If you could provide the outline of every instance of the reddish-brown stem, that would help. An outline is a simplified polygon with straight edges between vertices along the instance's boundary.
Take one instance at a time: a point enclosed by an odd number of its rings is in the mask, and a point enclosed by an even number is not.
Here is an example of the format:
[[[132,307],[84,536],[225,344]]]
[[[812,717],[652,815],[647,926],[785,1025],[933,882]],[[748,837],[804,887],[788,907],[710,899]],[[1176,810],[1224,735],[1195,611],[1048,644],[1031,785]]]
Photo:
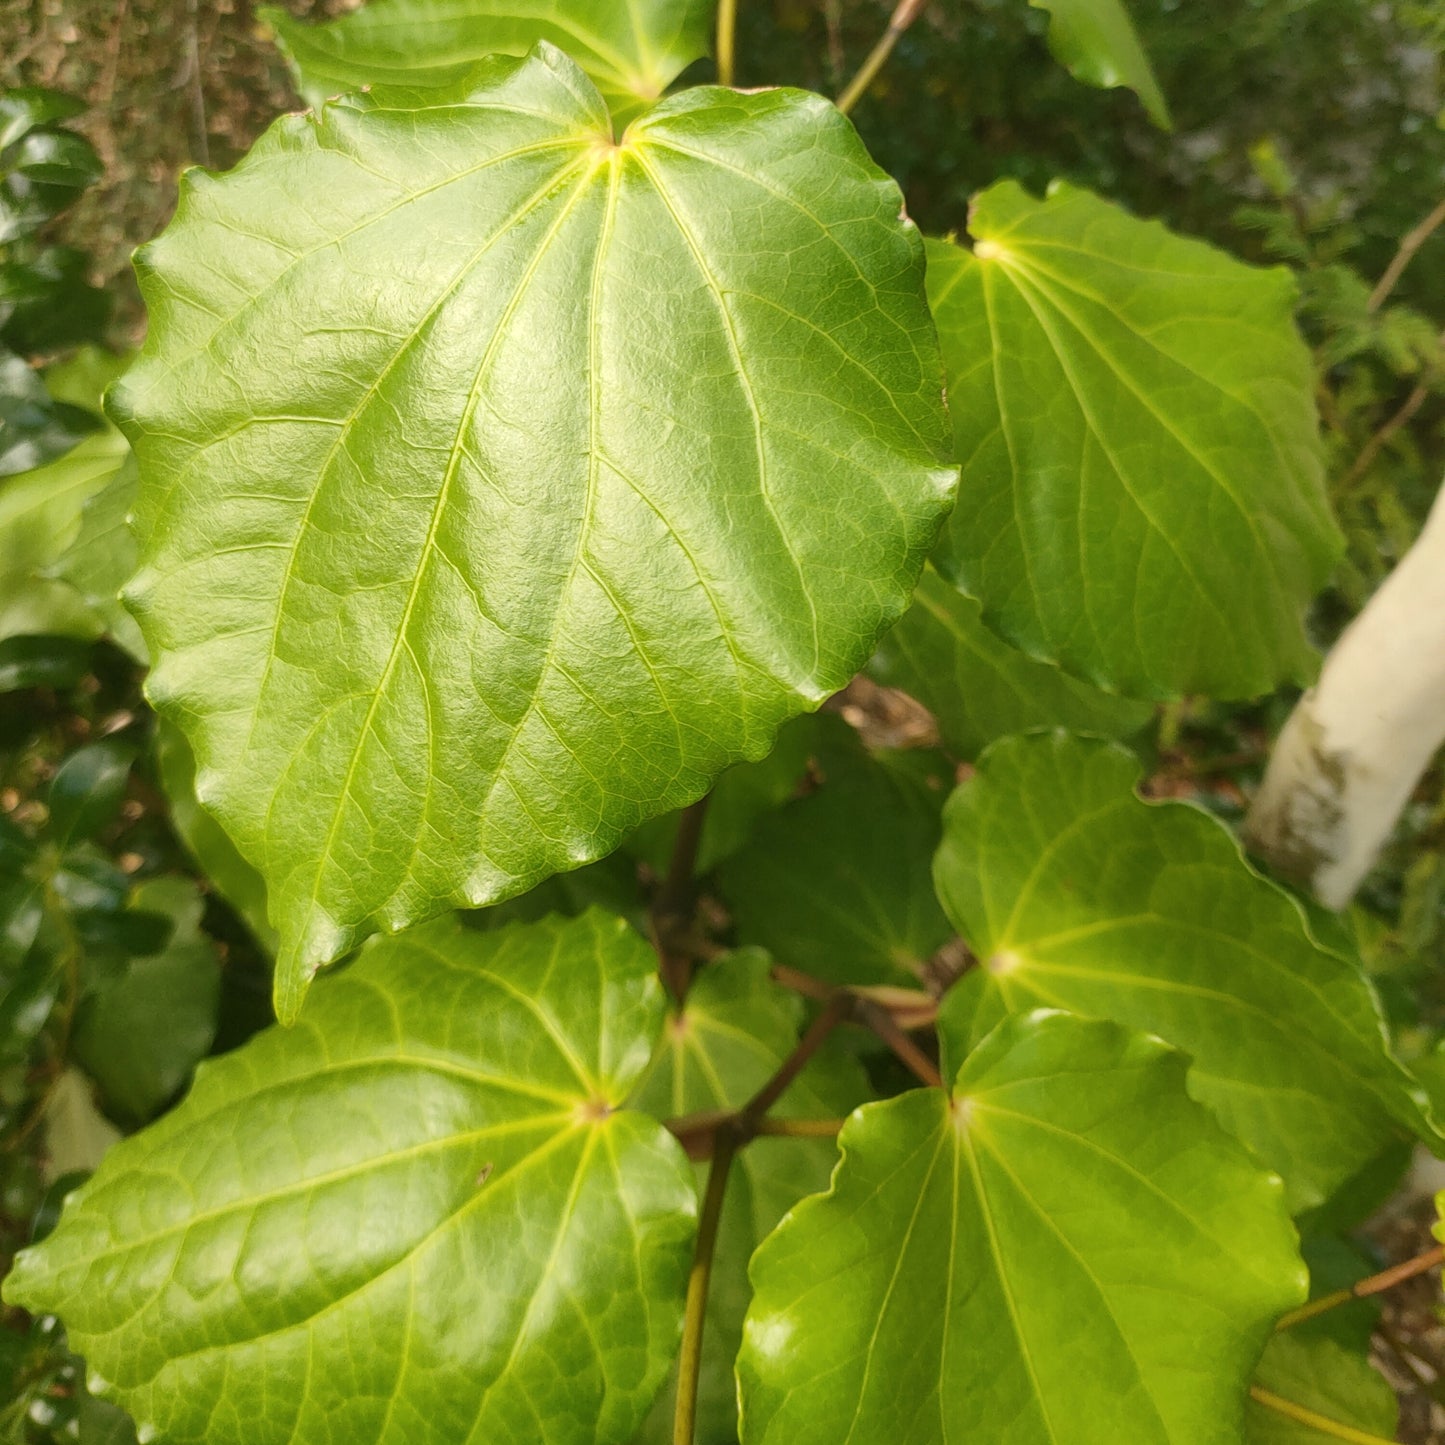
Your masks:
[[[892,1049],[896,1056],[927,1086],[942,1088],[944,1082],[939,1071],[932,1061],[895,1021],[891,1014],[866,999],[854,998],[854,1017],[869,1028]]]
[[[766,1115],[840,1022],[847,1016],[852,1002],[842,993],[829,1002],[770,1079],[738,1112],[711,1120],[712,1161],[700,1219],[694,1262],[688,1282],[674,1424],[674,1445],[693,1445],[701,1354],[711,1269],[728,1172],[735,1154],[763,1128]]]
[[[1324,1295],[1281,1317],[1276,1327],[1282,1331],[1353,1300],[1381,1293],[1442,1264],[1445,1260],[1445,1245],[1438,1245],[1428,1251],[1357,1282],[1353,1286]]]
[[[931,1023],[937,1012],[936,1000],[925,994],[902,989],[840,988],[783,965],[774,965],[772,977],[785,987],[820,1001],[830,1001],[843,994],[851,1000],[850,1017],[876,1033],[924,1084],[941,1088],[943,1081],[931,1059],[908,1035],[900,1022],[900,1017],[915,1027]]]
[[[774,1074],[738,1113],[738,1123],[748,1136],[783,1094],[836,1027],[848,1017],[854,1002],[842,992],[834,996],[814,1020],[793,1051]]]
[[[654,942],[659,955],[659,971],[670,992],[679,1003],[684,1000],[691,980],[692,960],[683,940],[692,927],[695,903],[695,868],[710,795],[705,795],[680,813],[667,873],[652,904],[651,920]]]
[[[735,1148],[744,1145],[759,1133],[803,1133],[805,1128],[791,1129],[792,1121],[778,1121],[777,1127],[765,1127],[766,1116],[831,1033],[851,1013],[852,999],[839,991],[816,1018],[795,1047],[761,1089],[739,1109],[706,1111],[670,1121],[667,1126],[693,1159],[715,1157],[723,1136],[731,1138]],[[837,1132],[829,1127],[819,1132]]]

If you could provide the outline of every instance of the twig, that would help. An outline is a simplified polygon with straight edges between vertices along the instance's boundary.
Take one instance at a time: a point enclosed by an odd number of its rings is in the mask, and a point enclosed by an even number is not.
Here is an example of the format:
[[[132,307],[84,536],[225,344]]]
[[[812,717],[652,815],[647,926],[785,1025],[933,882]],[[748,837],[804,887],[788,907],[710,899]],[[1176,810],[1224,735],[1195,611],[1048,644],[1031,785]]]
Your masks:
[[[851,1014],[855,1002],[845,993],[840,991],[814,1020],[793,1051],[774,1074],[739,1112],[738,1122],[747,1137],[770,1110],[837,1026]]]
[[[899,39],[921,14],[927,0],[899,0],[886,29],[853,78],[836,101],[837,108],[847,115],[862,97],[887,61]]]
[[[1382,1321],[1375,1325],[1375,1336],[1384,1342],[1400,1367],[1412,1378],[1418,1388],[1428,1394],[1432,1391],[1435,1381],[1427,1372],[1422,1363],[1393,1331]]]
[[[1348,493],[1367,472],[1390,439],[1409,423],[1430,395],[1439,361],[1431,366],[1398,410],[1378,429],[1361,450],[1339,487],[1340,494]],[[1436,345],[1445,349],[1445,332],[1442,332]]]
[[[891,1014],[863,998],[854,998],[854,1017],[869,1028],[890,1047],[898,1058],[927,1086],[943,1088],[943,1079],[937,1068],[929,1058],[897,1024]]]
[[[729,1169],[741,1140],[733,1129],[725,1128],[718,1134],[700,1218],[694,1260],[688,1281],[679,1365],[673,1437],[674,1445],[693,1445],[695,1430],[702,1347],[712,1264]]]
[[[719,0],[717,13],[716,34],[716,56],[719,85],[730,86],[734,83],[735,61],[735,40],[737,16],[737,0]]]
[[[1254,1384],[1250,1389],[1250,1395],[1256,1402],[1273,1411],[1330,1437],[1357,1445],[1395,1445],[1395,1442],[1330,1419]]]
[[[827,1002],[837,991],[834,986],[809,974],[782,964],[774,964],[771,970],[771,976],[775,982],[792,991],[815,1000]]]
[[[1391,293],[1414,256],[1425,242],[1445,221],[1445,200],[1442,200],[1423,220],[1403,237],[1395,255],[1367,301],[1367,312],[1375,313]]]
[[[1378,1294],[1436,1267],[1445,1262],[1445,1245],[1438,1245],[1428,1251],[1357,1282],[1350,1287],[1324,1295],[1282,1316],[1275,1327],[1279,1330],[1287,1329],[1353,1300]]]
[[[792,1051],[769,1079],[740,1109],[708,1111],[669,1121],[667,1126],[693,1159],[715,1156],[724,1136],[732,1139],[734,1148],[742,1147],[760,1132],[776,1133],[797,1132],[782,1127],[764,1128],[766,1116],[834,1029],[849,1016],[853,1001],[840,990],[817,1017]]]
[[[942,1077],[927,1055],[907,1036],[903,1026],[904,1019],[911,1026],[922,1027],[932,1022],[937,1012],[937,1002],[926,993],[900,989],[845,988],[832,985],[784,965],[775,965],[772,970],[773,979],[793,991],[827,1003],[842,995],[851,1000],[850,1017],[878,1035],[922,1082],[933,1087],[942,1087]]]

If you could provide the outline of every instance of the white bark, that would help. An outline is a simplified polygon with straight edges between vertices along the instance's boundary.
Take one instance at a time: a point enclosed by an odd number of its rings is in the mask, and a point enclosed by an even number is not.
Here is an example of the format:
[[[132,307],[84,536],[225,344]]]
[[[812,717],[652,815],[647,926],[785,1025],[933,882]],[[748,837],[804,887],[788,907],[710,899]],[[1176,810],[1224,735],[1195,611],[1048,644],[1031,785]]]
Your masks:
[[[1282,874],[1309,887],[1326,907],[1345,908],[1376,858],[1419,779],[1445,738],[1445,492],[1443,488],[1417,541],[1330,652],[1318,683],[1301,699],[1282,732],[1245,826],[1250,846]]]

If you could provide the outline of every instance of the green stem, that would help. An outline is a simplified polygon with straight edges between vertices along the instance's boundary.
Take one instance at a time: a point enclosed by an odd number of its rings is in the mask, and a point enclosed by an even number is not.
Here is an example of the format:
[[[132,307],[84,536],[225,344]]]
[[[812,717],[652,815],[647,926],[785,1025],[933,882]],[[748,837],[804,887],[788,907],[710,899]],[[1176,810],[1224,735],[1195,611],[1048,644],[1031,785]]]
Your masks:
[[[719,84],[730,87],[734,83],[735,63],[735,40],[737,16],[737,0],[719,0],[717,14],[716,37],[716,56]]]
[[[1250,1395],[1260,1405],[1332,1438],[1358,1445],[1397,1445],[1394,1441],[1340,1423],[1272,1393],[1257,1385],[1250,1388]]]
[[[712,1265],[729,1169],[740,1142],[740,1134],[729,1126],[718,1131],[700,1218],[694,1261],[688,1282],[679,1367],[673,1438],[674,1445],[693,1445],[695,1431],[703,1336]]]
[[[912,25],[924,8],[925,0],[899,0],[885,31],[856,74],[837,100],[837,108],[847,115],[862,97],[883,67],[903,33]]]

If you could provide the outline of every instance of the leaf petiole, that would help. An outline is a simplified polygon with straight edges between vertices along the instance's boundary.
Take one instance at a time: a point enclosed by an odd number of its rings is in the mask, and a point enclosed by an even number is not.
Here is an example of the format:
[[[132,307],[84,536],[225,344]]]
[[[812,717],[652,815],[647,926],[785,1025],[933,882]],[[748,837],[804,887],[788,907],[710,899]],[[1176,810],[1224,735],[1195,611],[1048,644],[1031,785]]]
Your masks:
[[[1358,1281],[1349,1288],[1338,1290],[1315,1299],[1281,1317],[1276,1326],[1276,1330],[1285,1330],[1351,1301],[1381,1293],[1442,1264],[1445,1260],[1445,1245],[1437,1245],[1431,1249],[1390,1268]]]
[[[717,14],[716,37],[716,55],[718,74],[718,83],[724,86],[733,86],[735,70],[735,38],[737,15],[737,0],[719,0]]]
[[[899,0],[886,29],[853,78],[836,101],[837,108],[845,115],[850,113],[882,69],[903,33],[909,28],[922,12],[925,0]]]
[[[1330,1437],[1357,1445],[1396,1445],[1392,1441],[1333,1420],[1257,1386],[1251,1386],[1250,1396],[1262,1406]]]

